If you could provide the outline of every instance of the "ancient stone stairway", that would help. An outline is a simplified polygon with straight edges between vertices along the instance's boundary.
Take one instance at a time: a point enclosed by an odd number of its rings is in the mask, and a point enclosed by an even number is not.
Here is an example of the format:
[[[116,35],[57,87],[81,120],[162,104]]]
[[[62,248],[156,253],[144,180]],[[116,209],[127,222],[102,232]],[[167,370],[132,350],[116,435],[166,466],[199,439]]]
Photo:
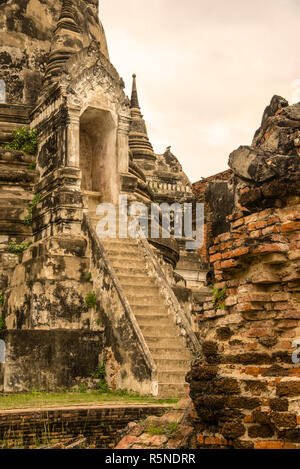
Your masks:
[[[190,367],[192,355],[186,346],[183,336],[179,336],[179,329],[168,314],[169,308],[155,278],[149,275],[144,255],[136,240],[128,239],[111,239],[102,241],[107,254],[118,277],[119,281],[134,314],[152,356],[157,365],[159,397],[175,397],[185,395],[187,391],[187,385],[185,381],[185,376]]]

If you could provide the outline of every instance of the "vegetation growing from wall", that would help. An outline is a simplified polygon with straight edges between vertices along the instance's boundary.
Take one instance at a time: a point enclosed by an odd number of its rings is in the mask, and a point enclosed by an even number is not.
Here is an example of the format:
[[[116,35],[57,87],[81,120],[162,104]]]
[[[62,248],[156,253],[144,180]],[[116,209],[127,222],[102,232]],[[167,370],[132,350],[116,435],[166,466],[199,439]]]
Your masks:
[[[95,373],[92,374],[92,378],[97,379],[99,380],[97,384],[97,390],[100,392],[106,393],[110,392],[110,390],[106,381],[106,363],[107,361],[105,357],[102,362],[98,367]]]
[[[36,194],[31,202],[27,203],[26,206],[28,214],[26,215],[24,219],[24,223],[27,225],[32,225],[33,218],[32,216],[32,212],[33,210],[40,201],[41,197],[40,194]]]
[[[5,146],[6,149],[13,150],[21,150],[29,154],[36,155],[38,150],[37,129],[32,129],[32,131],[29,127],[23,126],[13,131],[13,140]]]
[[[28,168],[31,170],[36,170],[36,162],[31,162],[33,163],[30,163]]]
[[[97,301],[97,300],[96,296],[94,292],[90,292],[85,298],[85,302],[89,309],[93,308],[96,305]]]
[[[224,309],[226,309],[227,308],[225,303],[226,297],[226,286],[222,289],[213,287],[212,289],[213,299],[213,305],[215,310]]]
[[[23,242],[19,244],[18,244],[14,241],[10,241],[8,246],[8,250],[10,253],[17,254],[22,254],[32,243],[32,241],[27,242]]]
[[[3,306],[4,302],[4,291],[2,290],[0,290],[0,307]]]
[[[6,328],[5,320],[3,316],[1,314],[0,317],[0,331],[5,330]]]

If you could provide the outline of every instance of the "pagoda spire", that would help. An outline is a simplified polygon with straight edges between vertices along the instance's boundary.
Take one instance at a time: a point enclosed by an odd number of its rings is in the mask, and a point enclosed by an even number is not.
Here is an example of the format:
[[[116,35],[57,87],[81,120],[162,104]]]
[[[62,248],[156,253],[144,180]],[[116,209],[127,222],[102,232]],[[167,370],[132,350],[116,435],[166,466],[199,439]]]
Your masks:
[[[151,142],[149,140],[146,124],[141,113],[138,97],[136,78],[136,74],[133,74],[133,79],[131,101],[131,125],[129,135],[129,146],[133,156],[133,159],[146,162],[154,162],[156,159]]]
[[[136,79],[136,74],[134,74],[132,75],[133,79],[132,91],[131,100],[131,109],[140,109],[138,97]]]
[[[76,20],[76,17],[74,7],[72,0],[63,0],[62,8],[59,20],[57,26],[57,28],[68,29],[75,32],[79,33],[81,32]]]
[[[83,45],[82,32],[77,22],[76,11],[74,4],[72,0],[63,0],[61,12],[56,28],[54,32],[44,80],[44,87],[46,88],[58,80],[62,72],[64,66],[68,59],[75,53],[82,49]]]

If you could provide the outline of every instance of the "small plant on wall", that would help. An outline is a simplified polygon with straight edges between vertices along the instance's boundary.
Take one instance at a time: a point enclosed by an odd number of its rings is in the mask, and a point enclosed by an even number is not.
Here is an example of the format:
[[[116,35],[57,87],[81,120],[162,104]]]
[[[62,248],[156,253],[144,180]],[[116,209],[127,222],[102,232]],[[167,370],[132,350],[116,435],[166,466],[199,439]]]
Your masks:
[[[6,328],[5,320],[4,319],[2,315],[0,315],[0,331],[5,330]]]
[[[1,308],[4,304],[4,291],[2,290],[0,290],[0,306]]]
[[[90,272],[85,275],[85,280],[88,281],[92,281],[92,273]]]
[[[11,150],[20,150],[25,152],[29,154],[36,155],[38,150],[38,145],[37,132],[36,128],[31,130],[29,127],[23,126],[13,131],[13,140],[5,146],[6,149]]]
[[[27,242],[23,242],[19,244],[18,244],[14,241],[10,241],[8,246],[8,250],[10,253],[17,254],[22,254],[32,243],[32,241],[25,243]]]
[[[97,390],[102,393],[109,393],[110,391],[106,381],[106,364],[107,360],[105,357],[102,362],[98,367],[95,373],[92,373],[91,377],[94,379],[98,379],[99,380],[97,384]]]
[[[85,302],[89,309],[93,308],[96,304],[97,302],[97,298],[94,292],[90,292],[85,298]]]
[[[215,310],[224,309],[226,309],[227,308],[225,303],[226,297],[226,286],[222,289],[213,287],[212,289],[213,299],[213,305]]]
[[[24,219],[24,223],[27,225],[32,225],[33,218],[32,216],[32,212],[33,210],[37,205],[40,201],[41,197],[40,194],[36,194],[31,202],[27,203],[26,206],[28,214],[26,215]]]

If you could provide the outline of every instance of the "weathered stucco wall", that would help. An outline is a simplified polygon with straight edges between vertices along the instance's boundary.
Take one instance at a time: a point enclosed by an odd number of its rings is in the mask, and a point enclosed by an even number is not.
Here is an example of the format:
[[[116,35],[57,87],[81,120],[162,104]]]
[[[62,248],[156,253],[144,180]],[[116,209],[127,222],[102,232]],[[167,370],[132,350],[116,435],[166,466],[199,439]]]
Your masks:
[[[62,389],[69,389],[77,384],[80,379],[89,378],[97,369],[98,365],[102,362],[104,350],[104,342],[103,331],[65,330],[29,330],[23,331],[12,330],[0,332],[0,338],[6,343],[6,358],[0,374],[0,392],[20,392],[36,390],[43,390],[52,391]]]
[[[92,39],[98,42],[102,53],[108,58],[107,45],[103,28],[98,17],[98,0],[85,1],[79,0],[70,1],[62,0],[19,0],[10,2],[0,1],[0,78],[6,82],[6,102],[15,104],[19,103],[34,105],[41,90],[46,69],[50,71],[47,67],[50,50],[52,54],[70,54],[82,47],[87,47]],[[66,32],[60,36],[59,47],[56,43],[59,36],[56,27],[59,19],[61,19],[61,27]],[[78,26],[78,32],[70,20],[70,10]]]
[[[34,170],[30,169],[30,165],[34,159],[31,155],[27,155],[20,151],[10,151],[0,147],[0,291],[5,291],[9,283],[13,270],[18,262],[18,256],[8,252],[8,246],[10,241],[20,242],[27,238],[29,240],[32,235],[32,230],[30,226],[24,224],[24,218],[27,213],[26,208],[26,203],[31,202],[33,195],[33,186],[37,176]]]

